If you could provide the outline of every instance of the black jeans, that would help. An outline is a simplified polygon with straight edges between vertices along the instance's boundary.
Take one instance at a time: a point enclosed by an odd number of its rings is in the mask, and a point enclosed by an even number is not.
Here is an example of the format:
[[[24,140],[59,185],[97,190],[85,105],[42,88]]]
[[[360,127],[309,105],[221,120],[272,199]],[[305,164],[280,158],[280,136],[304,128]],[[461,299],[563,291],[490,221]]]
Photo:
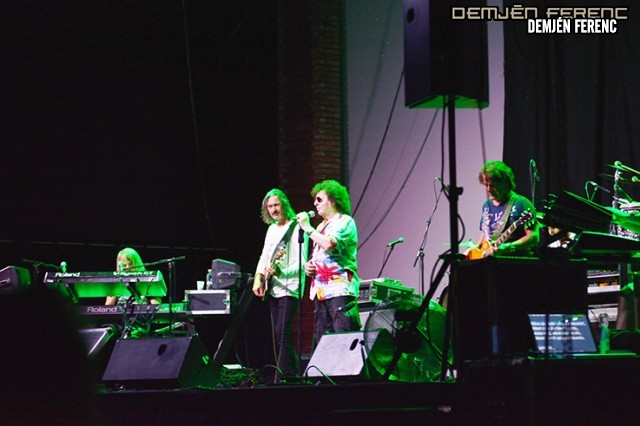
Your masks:
[[[318,342],[322,335],[327,332],[354,331],[360,330],[361,326],[358,307],[356,298],[351,296],[341,296],[321,301],[314,299],[315,313],[314,336],[314,348]]]
[[[293,342],[292,330],[292,326],[297,306],[298,306],[298,299],[290,296],[286,296],[278,298],[269,297],[269,303],[273,333],[276,352],[276,365],[286,376],[298,375],[298,361]]]

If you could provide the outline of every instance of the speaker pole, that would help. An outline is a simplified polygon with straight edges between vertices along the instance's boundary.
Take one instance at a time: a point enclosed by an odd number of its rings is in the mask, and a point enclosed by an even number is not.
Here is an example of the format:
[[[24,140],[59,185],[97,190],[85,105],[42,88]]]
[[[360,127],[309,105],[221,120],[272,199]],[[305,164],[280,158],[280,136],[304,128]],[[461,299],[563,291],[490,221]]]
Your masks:
[[[455,95],[447,95],[446,100],[448,115],[449,147],[449,173],[450,187],[449,196],[450,244],[451,252],[448,254],[449,262],[444,262],[450,266],[450,274],[452,275],[455,268],[460,260],[459,248],[458,221],[459,212],[458,205],[459,197],[463,190],[457,186],[457,171],[455,116]],[[445,318],[445,327],[441,365],[440,380],[445,381],[448,367],[448,360],[451,323],[453,316],[454,303],[448,303]],[[450,283],[448,298],[451,301],[455,300],[455,286]],[[426,303],[426,307],[422,307],[422,314],[425,311],[431,297],[425,299]],[[437,285],[430,288],[431,296],[435,293]]]
[[[488,92],[486,23],[482,21],[459,21],[451,19],[451,8],[448,2],[437,0],[404,0],[403,5],[405,17],[404,51],[405,77],[405,106],[412,108],[443,108],[448,116],[450,189],[449,193],[450,251],[440,256],[443,261],[418,311],[415,323],[411,328],[411,332],[416,333],[420,318],[424,315],[439,284],[449,268],[453,277],[462,256],[459,252],[458,217],[458,200],[463,190],[457,186],[456,129],[455,108],[483,108],[488,106]],[[443,347],[441,379],[444,380],[448,366],[449,338],[451,325],[454,319],[455,291],[454,280],[450,280]],[[486,0],[467,0],[466,6],[486,7]],[[399,359],[400,353],[397,351],[385,375],[387,379]]]

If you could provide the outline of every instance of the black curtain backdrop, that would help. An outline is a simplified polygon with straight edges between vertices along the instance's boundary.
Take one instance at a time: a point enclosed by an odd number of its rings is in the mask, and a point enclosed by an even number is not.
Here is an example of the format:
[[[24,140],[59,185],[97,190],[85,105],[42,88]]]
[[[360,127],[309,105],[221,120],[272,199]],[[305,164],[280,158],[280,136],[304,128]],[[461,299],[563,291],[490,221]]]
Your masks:
[[[148,262],[155,253],[143,246],[196,247],[219,249],[218,256],[242,264],[244,271],[253,272],[266,228],[258,216],[263,194],[277,183],[276,1],[241,3],[234,1],[56,1],[2,1],[0,8],[0,32],[3,43],[0,70],[0,134],[2,138],[0,178],[3,200],[0,240],[91,243],[142,246],[141,255]],[[21,246],[20,252],[2,259],[5,264],[38,255]],[[65,259],[75,271],[91,266],[76,259]],[[52,252],[44,261],[56,263],[60,256]],[[199,264],[198,278],[206,275],[206,265]],[[114,250],[105,264],[114,267]]]
[[[220,258],[239,263],[243,272],[253,273],[262,245],[266,228],[259,218],[260,203],[265,192],[277,184],[277,102],[276,13],[275,0],[246,3],[233,0],[200,1],[4,0],[0,2],[0,162],[0,193],[3,199],[0,214],[0,265],[32,266],[24,258],[56,265],[66,260],[70,272],[114,270],[117,249],[133,245],[147,262],[185,255],[187,259],[176,264],[173,301],[182,300],[185,288],[195,289],[195,280],[204,280],[213,259]],[[269,336],[264,304],[254,303],[236,344],[243,363],[266,364],[257,357],[269,355],[267,342],[264,351],[246,343],[254,335]],[[52,267],[32,268],[34,282]],[[155,266],[168,278],[168,266]],[[83,304],[100,303],[104,300],[82,299]],[[253,360],[247,359],[251,346]]]
[[[536,206],[551,193],[557,194],[566,189],[584,197],[586,181],[592,180],[611,190],[614,182],[601,174],[613,175],[615,170],[606,165],[619,161],[635,169],[640,169],[640,27],[640,9],[630,2],[585,0],[555,2],[506,0],[505,8],[515,4],[536,7],[542,12],[550,5],[589,7],[614,6],[628,7],[629,20],[618,22],[616,34],[527,34],[527,21],[505,21],[505,99],[504,160],[515,170],[520,194],[531,196],[530,159],[536,160],[542,180],[536,185]],[[611,205],[611,196],[601,191],[595,200],[605,205]],[[636,184],[622,186],[636,200],[640,199]],[[625,172],[624,177],[631,178],[631,174]]]

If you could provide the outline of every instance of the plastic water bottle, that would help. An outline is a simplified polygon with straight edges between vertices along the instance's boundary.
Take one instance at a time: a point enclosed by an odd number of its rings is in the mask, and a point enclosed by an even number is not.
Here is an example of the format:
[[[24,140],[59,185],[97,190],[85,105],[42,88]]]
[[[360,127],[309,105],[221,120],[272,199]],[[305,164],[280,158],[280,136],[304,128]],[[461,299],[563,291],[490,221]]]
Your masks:
[[[600,333],[599,351],[601,354],[605,354],[609,352],[610,348],[610,341],[609,322],[609,318],[607,313],[603,313],[599,315]]]
[[[206,289],[209,290],[213,288],[212,277],[212,270],[210,269],[209,268],[206,277]]]

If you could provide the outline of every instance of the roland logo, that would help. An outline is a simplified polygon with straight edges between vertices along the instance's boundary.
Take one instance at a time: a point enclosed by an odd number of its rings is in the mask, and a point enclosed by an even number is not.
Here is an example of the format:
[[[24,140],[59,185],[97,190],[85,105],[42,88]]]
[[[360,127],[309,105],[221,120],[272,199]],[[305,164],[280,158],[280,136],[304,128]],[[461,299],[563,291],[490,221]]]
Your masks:
[[[87,313],[92,314],[102,314],[117,313],[118,311],[118,307],[114,305],[112,306],[89,306],[87,309]]]
[[[80,272],[56,272],[54,275],[55,278],[61,278],[76,277],[80,277]]]

